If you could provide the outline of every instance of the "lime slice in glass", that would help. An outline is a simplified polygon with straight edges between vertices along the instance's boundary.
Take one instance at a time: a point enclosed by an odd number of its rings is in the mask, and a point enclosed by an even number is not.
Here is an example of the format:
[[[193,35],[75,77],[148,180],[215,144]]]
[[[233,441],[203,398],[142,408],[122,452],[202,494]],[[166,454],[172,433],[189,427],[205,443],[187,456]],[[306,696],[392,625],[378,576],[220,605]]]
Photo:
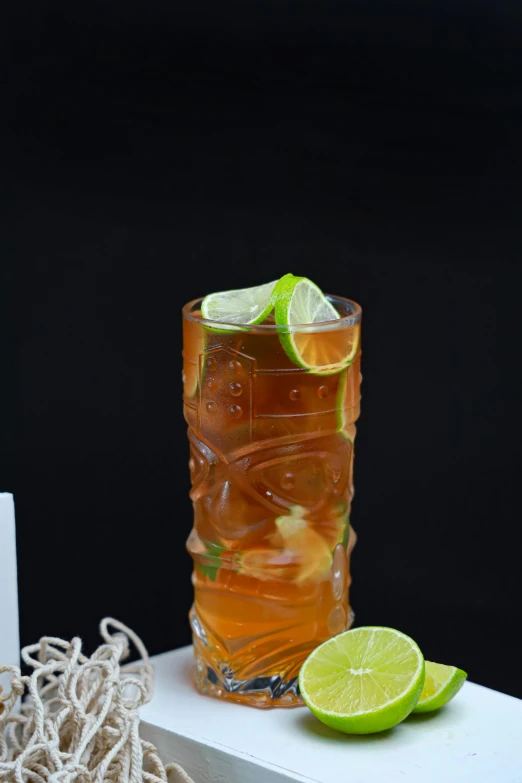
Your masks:
[[[225,548],[222,544],[207,541],[205,542],[206,554],[204,557],[205,563],[197,563],[197,567],[201,573],[212,581],[215,581],[219,569],[222,562],[222,555],[225,549]]]
[[[269,283],[254,287],[214,293],[207,296],[203,299],[201,306],[201,313],[203,318],[224,324],[243,325],[259,324],[270,314],[274,305],[272,294],[278,281],[273,281]]]
[[[297,505],[291,507],[289,514],[277,517],[275,521],[276,533],[271,536],[271,547],[256,547],[243,552],[238,558],[238,566],[241,573],[263,580],[277,580],[291,582],[297,584],[322,582],[331,578],[332,553],[325,539],[316,531],[306,519],[306,509]]]
[[[345,330],[341,328],[330,330],[297,329],[281,330],[279,334],[281,343],[286,353],[294,364],[315,374],[326,375],[339,372],[351,362],[357,353],[358,339],[353,339],[353,335],[359,331],[352,328]],[[317,324],[339,320],[340,316],[335,308],[316,285],[306,278],[288,274],[281,278],[274,293],[275,307],[275,320],[277,325],[293,327]]]
[[[347,423],[346,418],[346,409],[347,403],[351,401],[351,390],[348,389],[348,375],[349,369],[348,367],[341,372],[339,378],[339,382],[336,399],[337,431],[347,440],[354,444],[356,429],[355,422]]]
[[[388,729],[402,721],[415,708],[424,683],[424,660],[420,649],[411,638],[396,630],[384,627],[361,627],[344,632],[323,643],[311,653],[301,668],[299,676],[299,684],[302,697],[315,716],[325,724],[344,733],[363,734],[379,732]]]
[[[415,713],[429,712],[437,709],[448,703],[458,692],[462,688],[467,677],[467,673],[456,667],[425,661],[425,682],[418,702],[414,710]]]

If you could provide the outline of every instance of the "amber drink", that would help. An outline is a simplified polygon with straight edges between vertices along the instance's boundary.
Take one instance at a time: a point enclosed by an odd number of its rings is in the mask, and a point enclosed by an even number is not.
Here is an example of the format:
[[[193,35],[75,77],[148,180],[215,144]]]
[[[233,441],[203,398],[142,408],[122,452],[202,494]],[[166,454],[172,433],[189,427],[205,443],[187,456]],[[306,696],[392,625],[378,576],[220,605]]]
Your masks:
[[[352,621],[348,592],[350,582],[349,557],[356,537],[350,525],[355,428],[360,402],[360,306],[344,298],[329,297],[341,317],[336,321],[293,327],[276,325],[270,317],[265,323],[240,329],[201,318],[201,299],[187,304],[183,311],[184,345],[184,413],[188,426],[194,526],[186,544],[194,562],[193,580],[195,596],[190,616],[194,642],[197,686],[203,693],[260,707],[300,704],[297,677],[302,662],[319,643],[349,627]],[[295,365],[285,350],[280,336],[288,332],[319,362],[313,371]]]

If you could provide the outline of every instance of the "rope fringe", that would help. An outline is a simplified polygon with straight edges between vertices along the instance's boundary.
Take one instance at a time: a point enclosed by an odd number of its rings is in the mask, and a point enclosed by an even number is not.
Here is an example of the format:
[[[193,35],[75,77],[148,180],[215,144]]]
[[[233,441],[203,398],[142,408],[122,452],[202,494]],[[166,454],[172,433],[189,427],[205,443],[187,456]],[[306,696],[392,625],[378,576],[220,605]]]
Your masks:
[[[178,764],[163,765],[155,746],[139,738],[139,708],[153,697],[153,669],[147,651],[140,638],[129,628],[115,619],[105,618],[100,625],[100,632],[104,642],[89,659],[81,651],[82,641],[75,637],[70,643],[56,637],[43,637],[38,643],[22,649],[22,661],[33,670],[31,674],[22,676],[20,668],[12,666],[0,666],[0,673],[11,674],[9,691],[5,694],[0,686],[0,783],[140,783],[195,783]],[[134,645],[141,659],[138,663],[120,666],[130,653],[130,642]],[[18,712],[16,701],[26,693]]]

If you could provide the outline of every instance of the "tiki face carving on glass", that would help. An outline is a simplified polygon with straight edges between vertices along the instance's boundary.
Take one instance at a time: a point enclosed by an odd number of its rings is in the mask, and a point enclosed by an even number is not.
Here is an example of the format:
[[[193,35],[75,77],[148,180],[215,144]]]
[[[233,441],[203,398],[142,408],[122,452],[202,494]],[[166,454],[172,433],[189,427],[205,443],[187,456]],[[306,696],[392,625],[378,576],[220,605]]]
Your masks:
[[[187,545],[194,562],[195,601],[191,613],[197,668],[196,683],[203,692],[257,706],[291,705],[300,703],[296,676],[304,659],[317,644],[350,626],[352,617],[348,600],[349,554],[356,538],[349,524],[353,484],[353,448],[360,395],[360,307],[349,300],[331,298],[341,317],[335,324],[313,324],[306,339],[317,343],[317,356],[335,353],[337,343],[351,359],[340,366],[318,366],[313,370],[295,365],[280,342],[280,328],[271,322],[243,329],[219,328],[201,318],[201,299],[184,307],[184,410],[188,428],[194,523]]]

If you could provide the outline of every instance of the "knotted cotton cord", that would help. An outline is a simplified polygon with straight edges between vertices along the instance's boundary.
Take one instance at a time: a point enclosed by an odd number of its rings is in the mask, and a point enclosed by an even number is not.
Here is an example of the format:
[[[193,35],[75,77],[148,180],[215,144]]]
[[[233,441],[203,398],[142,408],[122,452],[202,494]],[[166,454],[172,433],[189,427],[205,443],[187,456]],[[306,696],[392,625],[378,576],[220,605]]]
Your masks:
[[[195,783],[178,764],[162,764],[155,746],[139,738],[139,708],[153,697],[153,669],[147,652],[140,638],[126,626],[110,617],[100,623],[100,632],[104,642],[89,659],[81,651],[82,644],[79,637],[67,642],[59,638],[46,637],[22,650],[22,661],[34,670],[30,675],[22,675],[20,669],[14,666],[0,666],[0,673],[10,673],[10,690],[4,694],[0,686],[0,783],[150,783]],[[134,644],[141,659],[138,663],[121,666],[121,662],[129,655],[130,641]],[[25,697],[17,712],[17,700],[26,693]]]

